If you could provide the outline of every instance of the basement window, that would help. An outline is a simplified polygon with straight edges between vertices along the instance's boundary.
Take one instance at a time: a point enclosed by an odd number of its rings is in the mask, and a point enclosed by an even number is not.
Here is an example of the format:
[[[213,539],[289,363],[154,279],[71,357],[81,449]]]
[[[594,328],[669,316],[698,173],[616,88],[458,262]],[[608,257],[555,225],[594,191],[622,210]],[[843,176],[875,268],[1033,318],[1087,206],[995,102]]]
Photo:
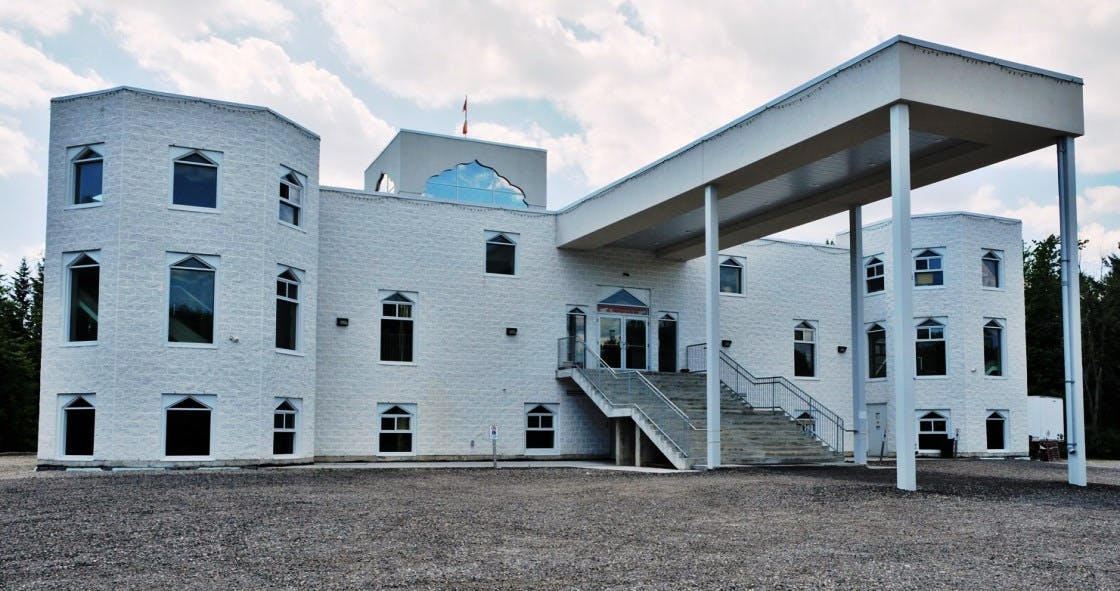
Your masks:
[[[527,412],[526,436],[525,445],[527,450],[553,450],[555,446],[555,412],[545,405],[535,403]]]

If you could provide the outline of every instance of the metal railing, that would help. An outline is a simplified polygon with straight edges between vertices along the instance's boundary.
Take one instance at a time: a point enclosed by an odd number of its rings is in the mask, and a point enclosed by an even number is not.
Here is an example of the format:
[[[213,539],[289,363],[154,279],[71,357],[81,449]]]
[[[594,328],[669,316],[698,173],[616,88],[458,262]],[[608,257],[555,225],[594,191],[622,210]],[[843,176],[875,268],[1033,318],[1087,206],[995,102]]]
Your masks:
[[[642,374],[638,371],[618,370],[609,366],[581,340],[575,337],[565,337],[558,340],[558,368],[579,371],[611,406],[629,408],[640,414],[685,457],[695,461],[701,460],[706,452],[704,430],[693,425],[689,417]]]
[[[845,443],[844,419],[782,376],[758,378],[752,374],[724,352],[720,350],[720,380],[747,404],[755,409],[770,409],[783,412],[801,426],[803,430],[837,453],[843,454]],[[706,372],[707,344],[701,343],[686,347],[686,365],[690,372]],[[808,413],[808,418],[802,418],[804,413]]]

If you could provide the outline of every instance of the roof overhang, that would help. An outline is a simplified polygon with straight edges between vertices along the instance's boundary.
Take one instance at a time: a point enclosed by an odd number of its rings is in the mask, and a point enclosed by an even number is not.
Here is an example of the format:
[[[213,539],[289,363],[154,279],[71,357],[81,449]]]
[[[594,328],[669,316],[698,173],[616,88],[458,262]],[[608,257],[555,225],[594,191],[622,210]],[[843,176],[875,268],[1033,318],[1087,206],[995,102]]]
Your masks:
[[[1081,79],[905,37],[896,37],[681,149],[562,210],[557,218],[557,246],[585,250],[611,246],[652,251],[665,258],[685,260],[703,255],[703,191],[708,184],[717,187],[721,248],[737,245],[890,196],[889,106],[905,102],[910,108],[911,187],[920,187],[1055,144],[1056,137],[1084,134]]]

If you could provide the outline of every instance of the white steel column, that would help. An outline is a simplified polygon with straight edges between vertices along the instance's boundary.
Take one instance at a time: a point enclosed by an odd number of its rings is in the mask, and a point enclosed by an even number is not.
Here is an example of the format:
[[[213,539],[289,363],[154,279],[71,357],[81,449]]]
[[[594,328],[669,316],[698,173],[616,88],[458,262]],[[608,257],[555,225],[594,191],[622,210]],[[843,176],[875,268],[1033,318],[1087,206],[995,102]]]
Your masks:
[[[1081,341],[1080,278],[1077,223],[1074,137],[1066,136],[1057,140],[1059,188],[1059,204],[1061,248],[1060,252],[1061,266],[1064,355],[1066,437],[1068,453],[1068,483],[1086,487],[1087,482],[1083,390],[1083,375]]]
[[[706,383],[707,465],[708,469],[718,468],[721,464],[720,411],[720,368],[719,357],[720,347],[719,320],[719,223],[717,207],[718,194],[714,185],[707,185],[705,189],[705,209],[706,319]]]
[[[902,490],[916,490],[914,393],[915,359],[915,330],[913,322],[913,294],[910,201],[910,154],[908,105],[899,102],[890,108],[891,181],[892,193],[892,226],[891,273],[894,295],[891,332],[893,347],[889,372],[893,373],[895,409],[896,487]]]
[[[862,222],[861,207],[857,205],[849,209],[850,261],[851,341],[849,349],[852,366],[853,443],[853,459],[856,464],[863,465],[867,464],[867,453],[868,445],[865,394],[865,356],[866,340],[864,336],[863,301],[863,272]]]

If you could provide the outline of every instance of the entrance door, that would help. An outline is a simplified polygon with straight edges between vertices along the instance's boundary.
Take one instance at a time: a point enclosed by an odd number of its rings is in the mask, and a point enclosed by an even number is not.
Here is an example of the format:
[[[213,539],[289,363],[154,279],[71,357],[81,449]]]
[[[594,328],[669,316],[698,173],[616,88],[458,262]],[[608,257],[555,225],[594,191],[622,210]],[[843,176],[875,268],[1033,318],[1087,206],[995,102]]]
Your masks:
[[[646,369],[647,365],[646,361],[648,344],[648,319],[642,318],[611,316],[600,316],[600,324],[599,355],[609,367],[623,369]]]
[[[659,346],[658,359],[658,372],[677,372],[677,322],[673,315],[666,313],[661,316],[658,321],[658,342]]]
[[[868,455],[873,456],[879,454],[881,450],[886,451],[889,446],[884,446],[886,434],[887,416],[887,405],[883,403],[866,404],[867,411],[868,445]]]

